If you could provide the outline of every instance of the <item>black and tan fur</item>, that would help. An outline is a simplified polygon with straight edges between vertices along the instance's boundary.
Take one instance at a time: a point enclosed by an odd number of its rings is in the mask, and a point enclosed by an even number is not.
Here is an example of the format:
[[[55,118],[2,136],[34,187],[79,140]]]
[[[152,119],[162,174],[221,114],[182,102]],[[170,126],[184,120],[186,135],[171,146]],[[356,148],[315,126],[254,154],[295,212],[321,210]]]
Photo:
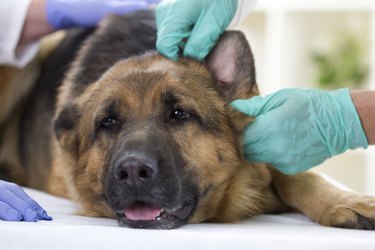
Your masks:
[[[233,110],[228,104],[231,100],[258,95],[253,58],[244,36],[239,32],[226,32],[208,57],[205,64],[185,57],[176,62],[169,60],[153,52],[155,41],[154,16],[148,12],[139,12],[125,17],[112,17],[104,21],[96,31],[71,31],[52,55],[41,77],[27,99],[21,102],[27,105],[19,108],[16,118],[1,119],[1,152],[12,146],[7,157],[0,157],[1,177],[15,181],[20,180],[22,184],[40,188],[76,200],[81,206],[80,214],[118,218],[121,226],[149,228],[174,228],[187,223],[198,223],[203,221],[232,222],[262,213],[276,213],[296,209],[323,225],[363,229],[375,229],[375,199],[339,190],[315,174],[308,172],[293,176],[286,176],[266,165],[249,163],[243,157],[241,149],[241,132],[251,119]],[[135,204],[139,206],[161,207],[165,212],[159,221],[130,221],[124,215],[124,209]],[[142,179],[131,182],[121,166],[129,154],[151,166],[152,173],[142,172]],[[65,75],[77,47],[88,36],[73,63]],[[10,143],[9,130],[18,139]],[[56,90],[65,74],[64,80],[57,95]],[[11,159],[22,159],[15,163]]]

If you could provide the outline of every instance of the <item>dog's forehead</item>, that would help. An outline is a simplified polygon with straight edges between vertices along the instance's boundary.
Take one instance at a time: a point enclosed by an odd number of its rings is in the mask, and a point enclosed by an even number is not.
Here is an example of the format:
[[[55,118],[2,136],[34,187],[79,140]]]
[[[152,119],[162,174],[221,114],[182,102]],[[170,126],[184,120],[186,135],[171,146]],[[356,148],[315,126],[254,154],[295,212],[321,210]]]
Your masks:
[[[156,54],[152,54],[148,55],[136,57],[130,58],[119,62],[112,67],[107,73],[111,76],[115,78],[120,79],[132,74],[137,73],[141,76],[141,74],[154,73],[161,74],[169,78],[167,82],[172,82],[178,80],[186,78],[194,79],[200,81],[199,77],[207,77],[210,75],[207,69],[204,65],[193,60],[185,59],[181,59],[177,62],[166,58],[160,55]]]
[[[138,57],[125,60],[119,62],[109,69],[98,81],[96,89],[99,94],[107,93],[111,95],[127,95],[124,99],[135,98],[139,98],[144,99],[152,94],[172,92],[176,94],[181,94],[198,100],[200,96],[196,94],[207,92],[207,86],[212,85],[213,78],[207,69],[201,64],[197,62],[186,60],[181,60],[177,62],[167,59],[159,55],[147,55],[149,56]],[[201,99],[206,99],[203,95]],[[210,89],[212,93],[212,88],[208,88]]]
[[[95,114],[103,112],[115,103],[116,109],[128,110],[132,110],[132,116],[137,117],[142,117],[153,116],[170,108],[179,108],[192,111],[199,112],[202,117],[212,117],[212,114],[217,112],[224,113],[225,107],[225,101],[218,91],[213,77],[204,65],[198,62],[187,60],[181,60],[178,62],[171,61],[160,56],[151,56],[141,58],[121,61],[109,69],[100,79],[97,83],[92,85],[92,89],[86,93],[82,103],[89,113]]]

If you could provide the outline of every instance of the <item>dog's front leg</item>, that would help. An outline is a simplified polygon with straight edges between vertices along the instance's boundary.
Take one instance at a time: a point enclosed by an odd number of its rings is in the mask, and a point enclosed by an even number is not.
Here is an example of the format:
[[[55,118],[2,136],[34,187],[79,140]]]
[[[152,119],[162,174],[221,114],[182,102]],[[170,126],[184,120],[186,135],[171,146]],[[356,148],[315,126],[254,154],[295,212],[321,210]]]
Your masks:
[[[281,198],[286,204],[300,211],[315,221],[323,225],[346,228],[375,230],[375,198],[368,196],[362,196],[358,194],[341,190],[325,180],[320,176],[311,172],[306,172],[292,176],[288,176],[281,173],[276,170],[272,169],[273,184]]]

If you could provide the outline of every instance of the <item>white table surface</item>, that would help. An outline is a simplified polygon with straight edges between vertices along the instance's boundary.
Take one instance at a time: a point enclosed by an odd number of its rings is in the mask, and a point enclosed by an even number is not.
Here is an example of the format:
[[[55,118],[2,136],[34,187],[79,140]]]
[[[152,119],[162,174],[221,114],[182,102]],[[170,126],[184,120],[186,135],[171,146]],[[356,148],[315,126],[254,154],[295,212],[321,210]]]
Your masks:
[[[26,222],[10,222],[0,221],[0,249],[46,249],[50,250],[65,249],[170,249],[176,250],[181,249],[193,250],[198,249],[223,249],[227,250],[238,249],[267,249],[304,250],[313,249],[322,250],[326,249],[349,250],[375,250],[375,231],[366,231],[342,229],[324,227],[312,222],[305,216],[298,214],[262,215],[234,224],[208,224],[208,223],[188,225],[172,230],[153,230],[131,229],[119,227],[116,220],[101,218],[93,218],[74,215],[75,206],[71,201],[52,196],[35,190],[25,189],[29,194],[42,205],[53,218],[53,221]]]

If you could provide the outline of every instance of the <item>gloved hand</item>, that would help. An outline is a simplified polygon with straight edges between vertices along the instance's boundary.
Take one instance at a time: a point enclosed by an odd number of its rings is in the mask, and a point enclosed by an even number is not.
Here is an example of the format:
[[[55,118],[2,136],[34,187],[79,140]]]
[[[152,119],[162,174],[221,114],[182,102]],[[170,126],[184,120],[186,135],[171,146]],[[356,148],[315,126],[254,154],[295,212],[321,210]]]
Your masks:
[[[250,116],[256,117],[255,121],[249,124],[244,133],[243,140],[243,146],[245,157],[249,160],[255,162],[264,162],[269,163],[285,174],[294,174],[306,170],[319,164],[332,156],[339,154],[349,149],[360,147],[367,147],[368,143],[358,115],[353,103],[348,89],[342,89],[330,92],[310,89],[285,89],[264,97],[257,96],[247,100],[237,100],[231,103],[232,107]]]
[[[142,9],[147,8],[154,4],[156,4],[161,0],[46,0],[46,11],[48,23],[55,29],[61,29],[76,26],[89,27],[94,26],[103,18],[108,14],[112,13],[115,14],[126,14],[126,13]]]
[[[0,219],[10,221],[26,221],[49,220],[53,219],[49,216],[48,216],[45,210],[37,203],[33,200],[16,184],[0,180]]]
[[[200,60],[207,56],[210,51],[217,41],[219,37],[230,23],[236,12],[237,6],[237,0],[166,0],[159,4],[156,10],[157,31],[157,42],[156,46],[158,51],[165,56],[176,61],[178,60],[179,47],[184,47],[183,52],[183,56],[194,58]],[[187,38],[187,44],[184,44]]]

